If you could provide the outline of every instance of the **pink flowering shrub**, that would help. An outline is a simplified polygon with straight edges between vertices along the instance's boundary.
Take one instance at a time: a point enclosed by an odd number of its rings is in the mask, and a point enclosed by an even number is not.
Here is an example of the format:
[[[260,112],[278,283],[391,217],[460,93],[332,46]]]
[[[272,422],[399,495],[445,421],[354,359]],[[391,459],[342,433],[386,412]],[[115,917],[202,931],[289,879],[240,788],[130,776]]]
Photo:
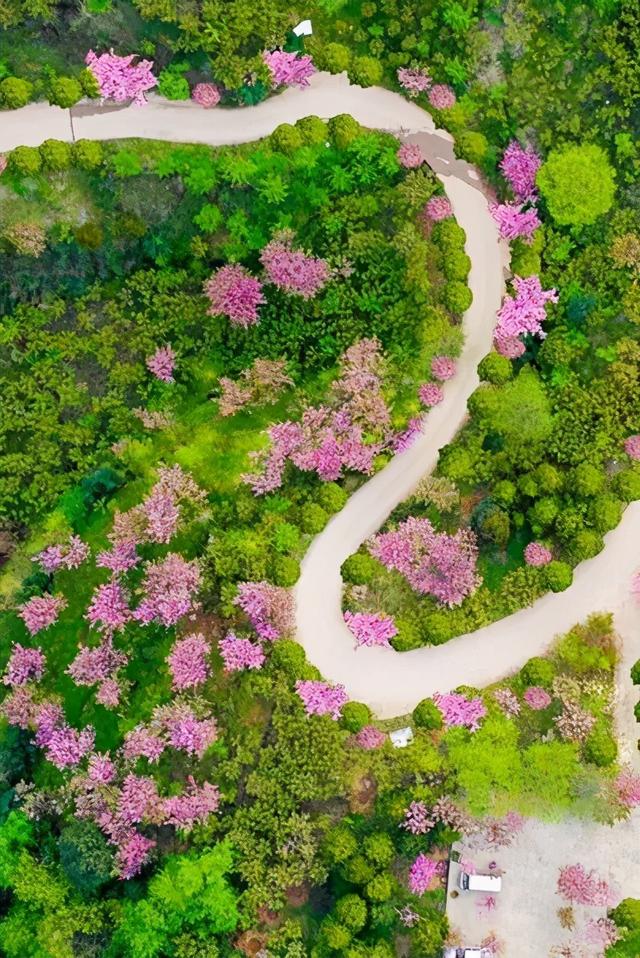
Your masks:
[[[209,746],[215,742],[218,736],[217,725],[213,718],[199,719],[187,706],[175,706],[172,713],[167,716],[165,722],[169,743],[175,749],[184,751],[188,754],[195,755],[201,758]]]
[[[423,421],[421,417],[413,417],[407,424],[406,429],[395,435],[391,441],[391,449],[395,454],[400,453],[411,447],[421,433],[423,428]]]
[[[233,602],[246,614],[259,639],[273,641],[291,633],[294,627],[294,603],[292,593],[285,588],[273,585],[265,581],[259,582],[243,582],[238,584],[238,593]]]
[[[151,622],[158,622],[166,627],[174,625],[184,616],[194,611],[196,607],[195,596],[200,586],[201,576],[197,560],[188,561],[176,553],[168,553],[164,558],[155,562],[146,562],[142,585],[144,596],[141,602],[133,612],[133,618],[145,625]]]
[[[628,808],[634,808],[640,805],[640,775],[635,773],[630,768],[624,768],[618,775],[615,780],[614,785],[619,801]]]
[[[87,558],[90,551],[89,547],[80,537],[72,535],[66,544],[49,546],[33,557],[33,561],[39,563],[45,573],[51,574],[61,567],[69,570],[78,568]]]
[[[536,335],[543,339],[545,335],[542,324],[546,318],[546,303],[556,303],[558,299],[555,289],[543,290],[539,277],[534,275],[526,278],[513,277],[515,296],[507,295],[498,313],[498,319],[494,335],[494,341],[497,351],[504,355],[508,355],[509,349],[516,341],[524,353],[524,347],[519,341],[520,337],[525,334]]]
[[[490,212],[498,227],[500,237],[508,240],[523,239],[530,244],[533,238],[533,234],[541,224],[536,208],[524,208],[522,204],[504,203],[506,204],[490,204]]]
[[[132,617],[125,592],[120,583],[114,580],[108,583],[99,585],[94,592],[85,616],[91,625],[108,635],[116,631],[122,630]]]
[[[88,764],[87,771],[88,779],[98,785],[110,784],[116,777],[116,768],[114,764],[108,756],[98,753],[94,753],[90,758]]]
[[[259,319],[258,307],[265,302],[261,281],[254,277],[240,264],[228,264],[218,269],[204,284],[204,292],[211,303],[207,312],[211,315],[226,315],[232,324],[246,328],[256,324]]]
[[[401,166],[407,169],[414,169],[419,167],[425,162],[425,158],[419,145],[412,143],[402,143],[398,149],[396,155]]]
[[[479,581],[476,566],[478,552],[475,535],[471,530],[461,529],[454,534],[436,532],[428,519],[409,517],[393,531],[378,534],[369,545],[369,552],[388,569],[395,569],[405,577],[413,589],[420,594],[430,594],[443,605],[453,607],[461,604],[465,597],[473,592]]]
[[[173,373],[175,366],[176,356],[171,346],[160,347],[150,356],[146,360],[146,365],[149,370],[155,377],[161,381],[169,383],[174,381]]]
[[[409,888],[412,893],[416,895],[422,895],[433,887],[436,879],[440,877],[442,873],[442,863],[421,853],[418,856],[410,867],[409,876]]]
[[[439,222],[453,216],[453,211],[450,200],[446,196],[436,195],[429,199],[424,208],[424,217],[432,222]]]
[[[546,565],[552,561],[553,555],[551,551],[541,543],[537,542],[531,542],[525,547],[524,554],[525,563],[530,566],[535,567],[541,567]]]
[[[100,552],[96,558],[96,566],[109,569],[115,575],[119,575],[125,573],[138,564],[141,560],[137,553],[136,542],[124,540],[115,544],[111,550]]]
[[[202,82],[195,85],[191,93],[192,100],[204,108],[211,108],[216,106],[220,102],[221,96],[220,92],[214,84]]]
[[[424,68],[410,68],[404,67],[397,70],[397,78],[400,85],[408,94],[411,99],[416,98],[419,94],[428,91],[433,81]]]
[[[423,835],[433,827],[433,823],[429,814],[427,807],[423,801],[412,801],[405,812],[405,817],[400,827],[405,829],[414,835]]]
[[[501,818],[490,817],[485,819],[482,824],[481,832],[484,843],[491,848],[509,847],[513,842],[516,836],[523,830],[526,820],[517,812],[511,811]]]
[[[611,904],[611,892],[606,881],[598,876],[593,870],[588,873],[580,863],[561,867],[557,883],[557,891],[560,896],[571,903],[588,906],[605,907]]]
[[[517,201],[521,202],[530,201],[536,197],[536,175],[541,163],[541,159],[532,147],[523,148],[516,140],[512,140],[507,147],[500,163],[500,171],[509,184]]]
[[[47,733],[46,740],[40,743],[45,746],[45,757],[59,769],[63,769],[78,765],[82,758],[92,750],[95,736],[94,728],[88,726],[79,732],[70,726],[63,724]]]
[[[251,641],[250,639],[236,636],[234,632],[229,632],[224,638],[219,641],[218,646],[224,665],[225,672],[232,672],[241,671],[245,669],[256,670],[261,668],[265,660],[265,653],[260,645]]]
[[[165,816],[165,823],[170,824],[187,832],[191,830],[195,824],[205,824],[211,814],[217,812],[220,802],[219,789],[215,785],[205,782],[202,786],[198,786],[192,776],[188,777],[186,789],[181,795],[165,798],[162,803]]]
[[[437,84],[431,87],[429,94],[429,102],[432,107],[439,110],[449,109],[455,105],[456,101],[456,97],[454,92],[450,86],[446,84]]]
[[[573,701],[564,701],[562,714],[552,719],[559,733],[564,740],[580,743],[586,741],[596,721],[596,717]]]
[[[530,708],[535,711],[539,711],[545,709],[551,704],[552,698],[546,690],[540,687],[534,686],[527,688],[523,695],[523,699]]]
[[[444,393],[441,386],[435,383],[426,383],[420,386],[418,393],[419,400],[424,406],[429,408],[439,404],[444,400]]]
[[[296,691],[304,706],[307,715],[329,715],[335,720],[340,718],[342,708],[349,699],[342,685],[332,686],[323,681],[305,680],[297,680],[295,687]]]
[[[444,723],[447,728],[456,727],[464,727],[472,731],[478,730],[480,726],[480,720],[486,716],[487,710],[481,698],[467,699],[464,695],[457,693],[451,693],[444,695],[436,692],[433,696],[433,700],[443,716]]]
[[[431,362],[431,372],[434,377],[441,381],[446,381],[450,379],[455,375],[456,369],[456,361],[450,357],[442,355],[434,356]]]
[[[30,681],[39,681],[43,676],[46,663],[45,655],[39,647],[33,648],[24,647],[16,642],[12,647],[11,653],[2,682],[7,686],[17,687],[26,685]]]
[[[588,920],[584,934],[584,940],[589,944],[596,947],[602,953],[617,942],[621,936],[619,931],[615,923],[612,919],[604,917],[599,917],[601,918]]]
[[[145,758],[151,763],[157,762],[165,750],[167,743],[161,735],[143,725],[139,725],[126,733],[122,752],[126,759],[135,760],[139,758]]]
[[[209,644],[202,633],[192,633],[174,643],[167,659],[172,677],[172,683],[174,690],[181,691],[203,684],[209,676],[210,670],[208,663]]]
[[[297,86],[303,88],[308,86],[310,77],[316,72],[311,55],[303,55],[296,52],[288,52],[280,50],[263,53],[263,59],[271,73],[273,85]]]
[[[137,105],[143,105],[146,101],[144,94],[157,85],[157,78],[152,74],[153,61],[142,60],[134,65],[135,54],[121,57],[114,54],[112,50],[99,56],[90,49],[85,58],[85,62],[97,81],[101,97],[121,102],[132,100]]]
[[[636,434],[628,437],[624,443],[624,450],[629,457],[637,461],[640,461],[640,435]]]
[[[494,690],[493,697],[504,714],[510,717],[515,717],[520,713],[521,709],[520,703],[516,695],[508,688]]]
[[[35,721],[38,707],[33,697],[33,690],[27,686],[17,686],[6,696],[0,705],[0,712],[6,719],[9,724],[27,730]]]
[[[126,654],[114,648],[110,636],[107,636],[97,648],[90,648],[82,645],[77,655],[66,671],[78,686],[90,686],[108,679],[112,679],[117,671],[128,663],[128,658]]]
[[[355,742],[361,748],[368,751],[378,749],[384,744],[387,739],[385,733],[371,725],[365,725],[355,736]]]
[[[19,607],[18,614],[23,621],[27,629],[32,636],[39,632],[48,628],[56,622],[60,613],[68,604],[64,597],[45,594],[41,596],[35,596]]]
[[[369,613],[353,613],[345,610],[344,619],[349,629],[356,639],[356,646],[384,646],[389,647],[390,639],[397,635],[398,630],[392,617]]]
[[[325,260],[308,255],[302,251],[292,249],[290,237],[274,238],[260,253],[260,261],[265,269],[268,281],[287,292],[299,295],[306,300],[313,298],[326,284],[330,276],[329,266]]]
[[[125,839],[119,844],[116,854],[116,865],[119,877],[123,880],[129,879],[138,874],[149,860],[151,851],[156,845],[155,841],[147,838],[137,831],[132,829]]]
[[[105,679],[100,683],[96,696],[96,702],[109,709],[115,709],[120,703],[122,691],[118,681],[114,678],[110,677]]]

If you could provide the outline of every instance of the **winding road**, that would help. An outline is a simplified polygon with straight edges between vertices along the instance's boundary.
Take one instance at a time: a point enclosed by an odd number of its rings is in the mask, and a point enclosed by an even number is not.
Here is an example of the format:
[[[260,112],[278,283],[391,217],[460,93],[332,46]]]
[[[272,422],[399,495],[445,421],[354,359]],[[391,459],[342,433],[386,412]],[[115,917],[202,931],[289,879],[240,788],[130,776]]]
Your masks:
[[[509,251],[499,240],[477,172],[454,156],[451,135],[436,129],[430,114],[396,93],[376,87],[364,89],[350,85],[345,75],[316,74],[306,90],[291,89],[252,108],[206,111],[191,102],[169,102],[152,95],[146,107],[86,104],[66,110],[40,103],[15,111],[0,112],[0,152],[21,145],[37,145],[46,139],[114,139],[134,137],[215,145],[240,143],[262,138],[280,124],[313,114],[326,118],[348,112],[365,126],[392,131],[420,144],[428,161],[441,180],[467,236],[466,248],[472,264],[469,279],[474,301],[464,318],[465,343],[455,379],[446,384],[444,402],[425,417],[423,432],[413,446],[362,486],[310,545],[296,589],[298,638],[310,659],[329,680],[343,684],[351,698],[367,703],[379,718],[407,714],[423,697],[464,684],[484,686],[519,668],[530,656],[543,653],[556,635],[594,611],[612,610],[624,644],[618,686],[618,725],[625,758],[637,760],[637,730],[632,711],[636,696],[629,680],[628,668],[640,655],[640,611],[629,596],[629,581],[639,562],[640,502],[628,507],[619,526],[605,537],[605,549],[595,558],[579,566],[570,590],[541,598],[533,606],[471,634],[458,637],[443,646],[402,653],[380,648],[354,648],[353,639],[342,618],[340,564],[379,528],[393,508],[410,494],[422,476],[434,469],[440,448],[451,440],[465,419],[467,399],[478,383],[476,364],[490,349],[495,316],[503,294]]]

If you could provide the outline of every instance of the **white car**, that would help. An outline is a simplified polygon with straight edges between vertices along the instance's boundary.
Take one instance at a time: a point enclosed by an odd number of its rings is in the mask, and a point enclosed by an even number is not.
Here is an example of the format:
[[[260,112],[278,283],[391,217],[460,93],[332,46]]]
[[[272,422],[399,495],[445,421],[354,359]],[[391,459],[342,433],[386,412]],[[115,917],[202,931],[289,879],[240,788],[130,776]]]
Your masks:
[[[458,884],[461,890],[468,891],[479,891],[491,893],[497,893],[501,891],[502,879],[500,876],[488,874],[469,874],[461,870],[458,879]]]

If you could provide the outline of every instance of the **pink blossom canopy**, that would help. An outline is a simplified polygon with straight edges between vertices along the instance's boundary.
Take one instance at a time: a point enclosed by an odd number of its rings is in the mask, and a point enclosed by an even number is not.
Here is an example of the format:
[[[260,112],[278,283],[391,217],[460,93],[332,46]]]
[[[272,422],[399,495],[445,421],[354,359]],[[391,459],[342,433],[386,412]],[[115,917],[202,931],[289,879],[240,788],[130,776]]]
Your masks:
[[[454,106],[456,102],[456,96],[452,88],[446,84],[436,84],[431,89],[429,93],[429,102],[432,107],[439,110],[448,109]]]
[[[432,887],[435,880],[442,874],[442,863],[435,860],[422,853],[414,860],[409,872],[409,888],[412,893],[416,895],[422,895]]]
[[[552,701],[551,697],[545,689],[537,686],[532,686],[527,688],[523,695],[523,699],[530,708],[536,711],[542,710],[548,707]]]
[[[254,277],[240,264],[229,264],[218,269],[204,285],[204,291],[210,302],[210,306],[207,312],[211,315],[226,315],[232,324],[246,328],[256,324],[259,318],[258,307],[265,302],[260,281]]]
[[[397,74],[398,82],[411,98],[417,97],[420,93],[425,92],[430,88],[432,82],[431,78],[424,68],[410,68],[405,67],[397,69]]]
[[[382,746],[385,742],[387,737],[384,732],[371,725],[366,725],[355,735],[355,740],[358,746],[367,751],[374,750]]]
[[[351,632],[355,637],[357,646],[389,646],[390,639],[397,635],[398,630],[392,617],[377,614],[345,611],[344,619]]]
[[[316,72],[311,56],[280,50],[263,53],[263,59],[271,73],[274,86],[284,85],[289,86],[296,86],[303,88],[308,86],[310,77]]]
[[[112,50],[99,56],[90,50],[85,57],[85,61],[89,69],[94,75],[99,87],[101,97],[123,102],[131,100],[137,105],[143,105],[146,101],[144,93],[157,85],[157,78],[152,74],[153,61],[141,60],[136,64],[132,64],[136,54],[121,57],[114,54]]]
[[[459,693],[450,693],[445,695],[434,692],[433,699],[442,715],[444,723],[447,728],[459,726],[464,727],[472,731],[477,731],[480,727],[480,720],[486,716],[487,710],[481,698],[470,699]]]
[[[498,313],[498,319],[494,335],[494,341],[497,351],[506,355],[513,343],[518,341],[524,334],[537,335],[543,339],[545,335],[542,325],[546,318],[546,307],[548,303],[555,303],[559,300],[555,289],[543,290],[539,276],[533,275],[527,278],[513,277],[515,296],[507,295]]]
[[[210,108],[214,107],[220,102],[221,96],[220,92],[214,84],[202,82],[195,85],[191,93],[192,100],[205,108]]]
[[[19,607],[18,613],[30,634],[34,635],[40,631],[47,629],[57,621],[60,611],[66,607],[67,603],[65,597],[45,594],[41,596],[35,596]]]
[[[44,673],[46,661],[44,654],[39,647],[33,648],[24,647],[16,642],[12,647],[11,653],[3,680],[3,684],[14,687],[23,686],[30,681],[39,681]]]
[[[552,560],[553,556],[551,550],[546,547],[541,543],[537,542],[531,542],[525,547],[524,554],[525,563],[530,566],[535,567],[541,567],[546,565]]]
[[[246,669],[256,670],[261,668],[265,660],[265,653],[260,645],[251,641],[250,639],[236,636],[234,632],[229,632],[218,644],[219,650],[224,663],[225,672],[234,672]]]
[[[176,356],[171,346],[164,346],[157,349],[151,356],[147,357],[146,362],[147,367],[152,374],[158,379],[164,382],[174,382],[173,372],[175,367]]]
[[[516,140],[512,140],[505,151],[500,164],[500,170],[510,186],[517,201],[522,202],[535,198],[536,194],[535,182],[537,172],[541,164],[541,159],[532,147],[523,148]]]
[[[559,895],[566,900],[574,904],[603,907],[611,904],[611,892],[606,881],[598,876],[594,870],[587,872],[582,864],[576,864],[561,867],[557,885],[557,890]]]
[[[89,546],[79,537],[72,534],[66,544],[49,546],[32,558],[34,562],[39,562],[44,572],[50,574],[54,572],[59,568],[64,568],[69,570],[78,568],[87,558],[90,551]]]
[[[341,685],[332,686],[323,681],[305,680],[298,680],[295,685],[296,691],[302,702],[308,715],[329,715],[335,720],[340,718],[342,709],[348,700],[346,692]]]
[[[402,167],[409,169],[414,169],[419,167],[425,162],[425,158],[419,145],[412,143],[403,143],[398,149],[396,155]]]
[[[450,357],[442,355],[432,357],[431,366],[431,372],[434,377],[441,381],[446,381],[452,378],[456,372],[456,361]]]
[[[640,434],[628,436],[624,443],[624,447],[625,451],[630,458],[640,461]]]
[[[504,203],[506,204],[490,204],[490,212],[497,225],[501,237],[510,241],[521,238],[530,243],[533,238],[533,234],[541,224],[536,208],[526,208],[521,204]]]
[[[289,293],[299,294],[304,299],[311,299],[323,288],[329,278],[329,267],[325,260],[308,255],[302,251],[292,249],[289,243],[274,239],[261,251],[260,260],[265,269],[268,281]]]
[[[433,222],[439,222],[453,216],[453,211],[450,200],[446,196],[436,195],[429,199],[425,206],[424,211],[425,217]]]
[[[210,674],[210,669],[208,664],[209,644],[202,633],[192,633],[175,642],[167,659],[172,677],[173,688],[178,691],[193,688],[204,683]]]

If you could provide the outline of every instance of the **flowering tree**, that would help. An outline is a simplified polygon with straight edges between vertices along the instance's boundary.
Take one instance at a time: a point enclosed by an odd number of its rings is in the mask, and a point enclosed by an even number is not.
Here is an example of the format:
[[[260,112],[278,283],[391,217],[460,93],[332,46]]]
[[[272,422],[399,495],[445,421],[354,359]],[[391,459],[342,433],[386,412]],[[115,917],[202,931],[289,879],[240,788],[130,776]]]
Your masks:
[[[401,166],[407,169],[415,169],[419,167],[425,162],[425,158],[419,145],[412,143],[402,143],[398,149],[396,155]]]
[[[455,105],[456,101],[456,96],[452,88],[446,84],[437,84],[431,87],[429,94],[429,102],[432,107],[439,110],[449,109]]]
[[[68,604],[64,597],[45,594],[41,596],[35,596],[19,607],[18,613],[30,634],[33,635],[48,628],[57,621],[59,614]]]
[[[604,954],[608,948],[615,944],[620,939],[620,933],[615,923],[611,918],[601,917],[597,919],[589,919],[585,930],[584,937],[585,942],[597,948],[600,952]]]
[[[27,648],[16,642],[12,647],[11,653],[2,682],[7,686],[17,687],[26,685],[30,681],[39,681],[43,676],[46,663],[45,655],[40,648]]]
[[[297,680],[295,687],[296,691],[302,702],[308,716],[315,715],[329,715],[335,720],[340,718],[342,708],[349,699],[342,685],[332,686],[325,682],[312,680]]]
[[[225,672],[235,672],[247,669],[256,670],[261,668],[265,660],[265,654],[260,644],[252,642],[249,638],[239,637],[231,631],[217,644],[224,663]]]
[[[509,184],[517,201],[522,202],[534,200],[537,194],[535,184],[536,174],[541,165],[541,159],[532,147],[523,148],[516,140],[512,140],[507,147],[500,163],[500,171]]]
[[[283,389],[294,384],[293,380],[286,374],[286,360],[255,359],[251,367],[242,371],[240,382],[222,376],[219,381],[221,392],[219,403],[219,411],[222,416],[232,415],[251,402],[266,403],[275,403]]]
[[[205,824],[211,814],[217,812],[220,802],[219,788],[207,781],[201,786],[197,785],[192,775],[188,777],[186,789],[181,795],[165,798],[162,803],[166,824],[171,824],[187,832],[191,830],[195,824]]]
[[[292,632],[294,625],[294,605],[293,598],[289,590],[271,584],[265,581],[259,582],[243,582],[238,584],[238,593],[233,603],[238,605],[247,616],[250,622],[260,639],[272,641]]]
[[[381,747],[387,739],[386,734],[374,726],[370,725],[366,725],[356,734],[355,739],[357,745],[367,751],[376,749]]]
[[[434,377],[441,381],[446,381],[452,378],[456,372],[456,361],[450,357],[442,355],[434,356],[431,362],[431,372]]]
[[[453,607],[460,604],[477,586],[479,579],[476,571],[477,551],[476,537],[471,530],[461,529],[454,534],[437,533],[428,519],[409,517],[395,531],[378,534],[369,545],[369,552],[387,568],[399,571],[417,593],[433,595],[441,604]]]
[[[115,575],[119,575],[124,573],[135,567],[141,560],[137,553],[136,541],[124,540],[115,544],[112,549],[100,552],[96,558],[96,566],[109,569]]]
[[[35,556],[32,561],[39,563],[45,573],[51,574],[61,567],[69,570],[78,568],[88,557],[90,550],[88,545],[78,536],[71,535],[66,544],[49,546]]]
[[[132,614],[136,620],[146,625],[151,622],[158,622],[167,627],[174,625],[184,616],[195,610],[195,596],[200,586],[201,576],[197,560],[188,561],[176,553],[168,553],[162,560],[146,563],[142,585],[144,592],[144,598]]]
[[[560,896],[571,903],[589,906],[605,907],[611,904],[611,891],[606,881],[598,876],[593,870],[587,872],[582,864],[576,864],[561,867],[557,884],[557,891]]]
[[[293,239],[287,234],[276,237],[261,251],[260,260],[265,269],[268,281],[287,292],[299,295],[305,300],[313,298],[326,284],[330,276],[329,266],[325,260],[308,255],[300,250],[294,250],[291,244]]]
[[[444,723],[447,728],[458,726],[467,728],[471,731],[477,731],[480,726],[480,720],[486,716],[487,710],[481,698],[467,699],[464,695],[457,693],[451,693],[444,695],[435,692],[433,699],[442,714]]]
[[[416,895],[422,895],[434,885],[435,881],[442,873],[442,863],[421,853],[418,856],[410,867],[409,876],[409,888],[412,893]]]
[[[453,211],[450,200],[446,196],[436,195],[429,199],[424,208],[423,217],[432,222],[439,222],[453,216]]]
[[[303,55],[296,52],[288,52],[280,50],[263,53],[263,59],[271,73],[273,85],[297,86],[303,88],[308,86],[310,77],[316,72],[311,55]]]
[[[637,461],[640,461],[640,435],[632,435],[627,438],[624,443],[624,450],[629,457]]]
[[[498,320],[494,334],[494,341],[497,351],[504,355],[508,356],[515,346],[520,348],[520,354],[524,351],[524,347],[520,341],[520,337],[527,334],[545,337],[542,324],[546,318],[546,303],[556,303],[558,299],[555,289],[543,290],[538,276],[534,275],[526,278],[514,277],[513,282],[515,296],[507,295],[498,313]]]
[[[628,808],[634,808],[640,805],[640,775],[636,774],[629,768],[625,768],[618,774],[614,784],[619,801]]]
[[[525,563],[530,566],[535,567],[541,567],[546,565],[552,561],[553,555],[550,549],[538,542],[531,542],[525,547],[524,554]]]
[[[91,602],[87,610],[86,617],[90,624],[109,636],[115,631],[120,631],[131,620],[132,616],[125,591],[120,583],[115,580],[98,586],[93,594]]]
[[[493,697],[498,704],[503,713],[509,717],[515,717],[520,713],[521,709],[520,703],[516,695],[508,688],[494,690]]]
[[[521,238],[530,243],[533,238],[533,234],[541,224],[536,208],[530,207],[526,208],[521,204],[504,203],[506,204],[490,204],[490,212],[497,225],[501,237],[510,241]]]
[[[444,393],[441,386],[435,383],[426,383],[420,386],[418,393],[419,400],[424,406],[429,408],[439,404],[444,400]]]
[[[204,284],[204,292],[211,304],[207,312],[211,315],[226,315],[232,324],[246,328],[256,324],[259,318],[258,307],[265,302],[261,282],[250,274],[244,267],[238,264],[229,264],[218,269]]]
[[[553,718],[556,728],[564,740],[582,743],[587,739],[596,721],[595,716],[572,701],[564,701],[562,714]]]
[[[420,93],[425,92],[431,87],[432,80],[425,68],[410,68],[404,67],[397,70],[397,78],[400,85],[412,99],[417,97]]]
[[[397,635],[398,630],[392,617],[369,613],[353,613],[345,610],[344,617],[345,621],[356,640],[356,646],[384,646],[389,647],[390,639]]]
[[[546,708],[551,704],[552,698],[546,690],[541,687],[533,686],[526,689],[522,698],[530,708],[536,711],[542,710]]]
[[[146,362],[147,367],[152,374],[158,379],[164,382],[174,382],[173,372],[175,367],[176,356],[171,346],[164,346],[157,349],[151,356],[147,357]]]
[[[112,50],[99,56],[90,49],[85,58],[85,62],[97,81],[101,97],[123,102],[131,100],[137,105],[143,105],[146,101],[144,94],[157,85],[157,78],[152,74],[153,61],[142,60],[134,65],[135,54],[122,57],[115,55]]]
[[[82,645],[77,655],[66,671],[78,686],[89,686],[103,682],[108,679],[113,679],[118,670],[124,667],[129,662],[126,654],[114,648],[109,634],[95,649]]]
[[[77,765],[93,748],[95,733],[93,728],[88,726],[79,732],[74,728],[66,724],[57,725],[43,733],[43,724],[41,723],[38,729],[40,736],[38,744],[45,748],[45,757],[60,770]]]
[[[432,828],[433,824],[426,805],[421,801],[412,801],[405,812],[405,817],[400,827],[405,829],[414,835],[420,835],[424,834]]]
[[[192,633],[174,643],[167,659],[172,677],[173,688],[178,691],[197,687],[206,681],[210,673],[210,669],[208,664],[209,644],[202,633]]]
[[[191,93],[192,100],[204,108],[210,108],[214,107],[220,102],[221,96],[219,89],[213,84],[203,82],[195,85]]]

